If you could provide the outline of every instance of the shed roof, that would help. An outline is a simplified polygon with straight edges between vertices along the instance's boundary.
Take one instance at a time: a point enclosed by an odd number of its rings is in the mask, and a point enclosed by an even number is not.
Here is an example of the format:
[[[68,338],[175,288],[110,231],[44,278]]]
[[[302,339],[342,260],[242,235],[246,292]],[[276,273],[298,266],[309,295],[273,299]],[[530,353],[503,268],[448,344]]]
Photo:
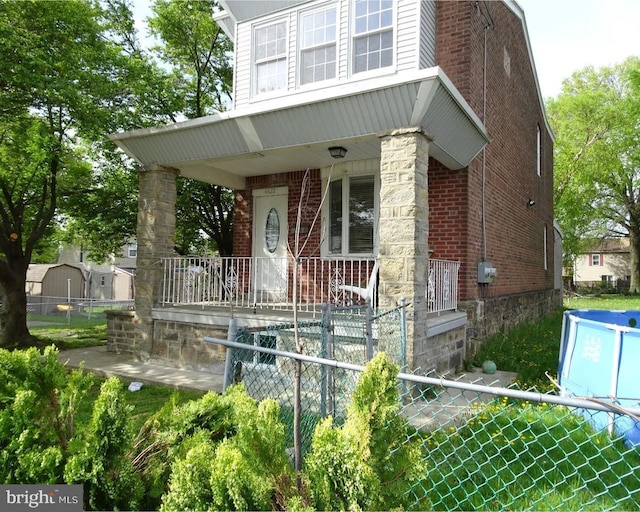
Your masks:
[[[60,267],[68,267],[74,269],[78,271],[82,274],[82,270],[78,267],[66,264],[30,264],[28,268],[26,278],[26,282],[37,282],[41,283],[45,279],[46,275],[50,269]]]

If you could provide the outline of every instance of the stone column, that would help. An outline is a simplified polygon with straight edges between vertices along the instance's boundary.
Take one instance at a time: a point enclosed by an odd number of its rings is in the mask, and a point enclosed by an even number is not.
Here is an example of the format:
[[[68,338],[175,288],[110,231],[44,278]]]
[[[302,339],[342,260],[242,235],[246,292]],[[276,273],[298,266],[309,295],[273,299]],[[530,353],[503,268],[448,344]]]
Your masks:
[[[148,359],[152,351],[153,335],[152,308],[161,300],[163,274],[162,257],[174,256],[175,223],[176,181],[179,171],[176,169],[153,165],[145,168],[139,173],[139,198],[137,228],[137,261],[135,307],[138,320],[137,339],[137,354],[140,359]]]
[[[395,130],[381,135],[379,251],[380,279],[379,301],[382,307],[390,308],[395,306],[400,298],[405,297],[409,306],[407,312],[407,363],[413,369],[416,363],[414,354],[423,353],[427,334],[427,303],[425,295],[427,284],[428,260],[428,163],[429,137],[417,127]]]

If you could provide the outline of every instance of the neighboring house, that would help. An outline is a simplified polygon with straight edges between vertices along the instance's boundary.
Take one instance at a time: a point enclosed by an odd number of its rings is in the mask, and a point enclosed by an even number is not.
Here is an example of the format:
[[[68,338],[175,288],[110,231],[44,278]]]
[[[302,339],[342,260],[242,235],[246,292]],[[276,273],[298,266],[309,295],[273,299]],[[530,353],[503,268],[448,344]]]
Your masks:
[[[134,241],[124,246],[120,254],[114,255],[113,263],[116,267],[125,271],[135,276],[137,264],[137,243]]]
[[[111,264],[98,264],[87,259],[85,253],[79,247],[69,246],[63,248],[58,258],[58,263],[67,263],[81,268],[84,274],[86,286],[82,296],[96,300],[125,301],[135,299],[135,252],[132,259],[129,251],[131,243],[123,248],[122,257],[111,257]]]
[[[574,266],[573,282],[576,288],[581,288],[599,286],[628,288],[631,273],[630,254],[630,245],[628,237],[604,240],[595,245],[592,250],[577,257]]]
[[[27,271],[26,284],[27,301],[32,311],[44,314],[55,312],[58,304],[65,304],[69,298],[73,299],[84,298],[85,286],[85,279],[82,269],[76,266],[65,264],[30,264]]]
[[[304,311],[318,311],[320,301],[344,303],[368,296],[386,310],[403,298],[408,302],[407,361],[411,368],[447,370],[456,368],[489,335],[526,320],[534,320],[561,305],[561,275],[556,256],[561,243],[553,213],[553,135],[546,118],[522,8],[514,1],[340,0],[307,1],[275,0],[255,2],[220,0],[224,10],[214,16],[234,42],[234,101],[231,111],[166,126],[111,135],[114,142],[140,164],[136,312],[111,313],[108,334],[111,349],[201,368],[224,356],[201,341],[204,335],[225,337],[231,302],[238,325],[258,327],[288,315],[260,315],[267,310],[291,308],[293,275],[286,242],[293,244],[299,203],[306,170],[310,172],[301,215],[300,233],[310,238],[300,261],[298,300]],[[233,259],[178,258],[173,251],[176,184],[179,175],[234,189],[236,198]],[[319,222],[312,222],[326,192]]]

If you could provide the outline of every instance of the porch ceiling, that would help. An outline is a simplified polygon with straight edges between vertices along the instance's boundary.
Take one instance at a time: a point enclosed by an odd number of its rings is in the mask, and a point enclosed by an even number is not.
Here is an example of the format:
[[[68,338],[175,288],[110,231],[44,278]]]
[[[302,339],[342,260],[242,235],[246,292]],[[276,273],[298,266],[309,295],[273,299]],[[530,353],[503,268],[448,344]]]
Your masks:
[[[339,162],[380,157],[380,134],[396,129],[419,126],[433,138],[429,154],[451,169],[465,168],[488,141],[486,129],[440,68],[435,67],[413,73],[345,84],[330,88],[285,96],[245,108],[165,126],[144,129],[110,135],[113,142],[143,166],[160,165],[179,169],[183,176],[236,189],[244,189],[246,177],[328,166],[336,162],[330,156],[327,148],[335,144],[347,148],[347,156]]]

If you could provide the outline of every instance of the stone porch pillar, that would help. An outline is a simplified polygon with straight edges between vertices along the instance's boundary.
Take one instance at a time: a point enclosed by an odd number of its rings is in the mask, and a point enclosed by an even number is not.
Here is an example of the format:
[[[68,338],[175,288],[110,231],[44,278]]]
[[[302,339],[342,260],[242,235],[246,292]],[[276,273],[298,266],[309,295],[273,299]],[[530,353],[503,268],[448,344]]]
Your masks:
[[[416,365],[414,354],[423,352],[427,336],[427,303],[425,295],[427,284],[428,262],[428,175],[429,137],[418,127],[395,130],[381,135],[379,249],[380,284],[379,295],[380,306],[384,308],[394,307],[400,298],[406,298],[408,304],[407,315],[407,364],[413,369]]]
[[[176,169],[153,165],[145,168],[139,173],[139,198],[137,228],[137,261],[135,307],[138,324],[136,346],[139,359],[148,359],[152,352],[153,334],[152,308],[161,300],[163,269],[160,258],[174,256],[175,222],[175,205],[177,192],[176,179],[180,171]]]

